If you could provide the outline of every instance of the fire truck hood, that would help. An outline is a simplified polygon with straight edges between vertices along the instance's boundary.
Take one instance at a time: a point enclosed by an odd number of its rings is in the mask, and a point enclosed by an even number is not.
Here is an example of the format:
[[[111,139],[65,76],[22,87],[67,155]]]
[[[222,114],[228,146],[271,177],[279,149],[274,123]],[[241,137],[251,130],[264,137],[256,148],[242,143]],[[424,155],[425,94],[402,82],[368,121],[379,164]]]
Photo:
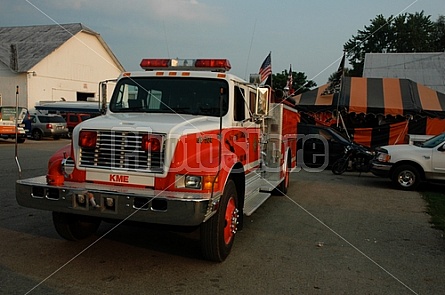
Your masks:
[[[127,130],[144,131],[169,134],[173,133],[181,135],[186,134],[218,129],[219,123],[219,117],[198,116],[179,114],[137,113],[131,114],[127,113],[123,114],[118,114],[114,113],[83,121],[80,128],[84,129]]]

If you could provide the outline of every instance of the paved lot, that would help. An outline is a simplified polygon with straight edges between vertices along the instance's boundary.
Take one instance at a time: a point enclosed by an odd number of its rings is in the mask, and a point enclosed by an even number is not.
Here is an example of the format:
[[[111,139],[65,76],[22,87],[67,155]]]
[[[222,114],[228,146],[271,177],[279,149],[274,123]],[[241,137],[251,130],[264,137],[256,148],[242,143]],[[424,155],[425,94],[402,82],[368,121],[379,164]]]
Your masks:
[[[247,219],[245,229],[238,234],[231,255],[224,263],[215,264],[200,259],[197,237],[197,233],[176,233],[126,226],[114,228],[112,224],[103,223],[96,237],[80,242],[68,242],[61,239],[53,229],[50,212],[41,211],[19,207],[15,200],[14,183],[18,176],[14,158],[14,144],[0,140],[0,176],[2,180],[0,190],[0,294],[107,294],[376,294],[445,294],[445,242],[442,232],[432,229],[420,194],[415,192],[403,192],[392,189],[388,180],[365,174],[347,173],[337,177],[329,171],[318,173],[299,172],[292,174],[291,187],[287,197],[271,197],[260,209]],[[51,153],[68,142],[48,140],[37,142],[30,140],[19,146],[19,156],[23,177],[45,174],[47,160]],[[443,190],[444,186],[429,186],[437,190]]]

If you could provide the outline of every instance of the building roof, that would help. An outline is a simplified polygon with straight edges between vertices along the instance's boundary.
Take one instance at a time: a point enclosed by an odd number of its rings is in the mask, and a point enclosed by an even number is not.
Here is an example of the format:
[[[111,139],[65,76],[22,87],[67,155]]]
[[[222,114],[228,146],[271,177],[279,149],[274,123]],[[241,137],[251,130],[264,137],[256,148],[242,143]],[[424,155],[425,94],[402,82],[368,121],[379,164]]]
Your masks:
[[[111,50],[98,33],[79,23],[72,24],[42,25],[32,26],[0,27],[0,61],[13,70],[19,72],[26,72],[62,45],[80,31],[95,35],[109,53],[112,58],[123,72],[124,69]],[[13,57],[14,46],[17,53],[17,61]]]
[[[445,52],[435,52],[431,53],[366,53],[365,58],[363,77],[372,78],[403,78],[412,80],[440,92],[445,93]]]

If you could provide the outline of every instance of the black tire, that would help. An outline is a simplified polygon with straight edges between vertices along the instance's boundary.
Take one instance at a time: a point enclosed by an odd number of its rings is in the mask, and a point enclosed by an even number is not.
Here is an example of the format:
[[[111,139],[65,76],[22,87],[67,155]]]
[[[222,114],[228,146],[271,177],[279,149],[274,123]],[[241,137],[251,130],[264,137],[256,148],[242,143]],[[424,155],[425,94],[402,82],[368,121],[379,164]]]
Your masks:
[[[61,138],[60,135],[57,135],[52,138],[55,140],[59,140]]]
[[[63,238],[67,240],[74,241],[81,240],[89,237],[95,233],[100,225],[101,220],[97,218],[87,216],[83,216],[72,214],[67,213],[53,212],[53,223],[58,234]]]
[[[420,183],[421,179],[420,174],[417,168],[411,165],[401,165],[395,169],[392,175],[392,180],[398,189],[404,190],[408,191],[416,189]]]
[[[334,162],[331,168],[332,173],[336,175],[340,175],[344,173],[345,172],[347,168],[348,160],[343,158],[341,158]]]
[[[35,140],[41,140],[43,136],[42,132],[40,130],[36,129],[35,128],[32,132],[32,138]]]
[[[26,139],[23,137],[21,138],[17,138],[17,143],[24,143]]]
[[[201,225],[201,242],[202,254],[204,258],[211,261],[220,262],[224,261],[230,253],[234,241],[237,228],[239,208],[238,207],[238,198],[235,184],[233,180],[229,179],[227,183],[220,201],[218,210],[212,217]]]

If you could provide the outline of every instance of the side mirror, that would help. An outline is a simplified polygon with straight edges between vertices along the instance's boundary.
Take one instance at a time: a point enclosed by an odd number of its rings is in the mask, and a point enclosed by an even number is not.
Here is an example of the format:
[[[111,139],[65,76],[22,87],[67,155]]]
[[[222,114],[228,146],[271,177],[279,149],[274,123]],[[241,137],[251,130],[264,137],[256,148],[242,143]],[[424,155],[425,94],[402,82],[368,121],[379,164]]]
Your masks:
[[[268,113],[270,89],[266,87],[261,87],[257,88],[256,98],[255,109],[255,115],[262,116],[266,115]]]

